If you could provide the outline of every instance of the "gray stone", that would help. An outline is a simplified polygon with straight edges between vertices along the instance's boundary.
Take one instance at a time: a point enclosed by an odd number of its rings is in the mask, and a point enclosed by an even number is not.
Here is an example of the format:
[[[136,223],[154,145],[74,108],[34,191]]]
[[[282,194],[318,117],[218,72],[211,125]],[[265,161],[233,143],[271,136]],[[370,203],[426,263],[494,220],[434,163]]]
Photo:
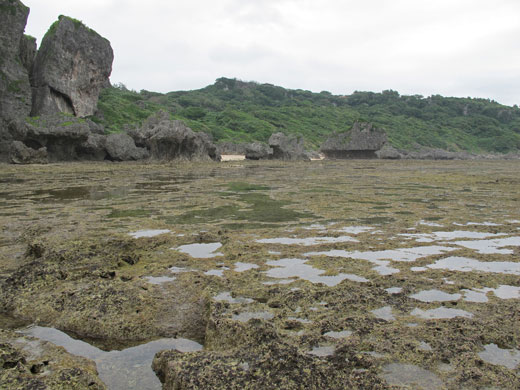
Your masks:
[[[93,133],[88,135],[88,139],[78,146],[76,150],[79,159],[82,160],[101,161],[107,159],[106,141],[107,137],[100,134]]]
[[[149,157],[149,154],[147,150],[136,146],[133,139],[129,135],[122,133],[112,134],[106,137],[106,148],[107,154],[109,159],[115,161],[122,161],[141,160]]]
[[[175,159],[198,160],[220,160],[220,154],[218,154],[217,149],[210,136],[202,132],[194,132],[181,121],[169,119],[169,114],[164,112],[159,112],[148,119],[141,128],[132,130],[128,133],[134,140],[137,146],[144,146],[149,150],[151,159],[170,161]]]
[[[27,146],[23,142],[17,141],[13,141],[11,145],[10,152],[10,162],[14,164],[43,164],[48,163],[47,149],[44,147],[37,149],[33,149]]]
[[[399,159],[403,158],[403,155],[396,149],[390,145],[386,143],[381,149],[376,152],[377,157],[381,159]]]
[[[267,145],[263,143],[259,142],[255,142],[250,144],[246,145],[245,150],[245,155],[246,159],[255,160],[261,160],[268,159],[273,155],[273,150]]]
[[[84,120],[61,114],[47,115],[37,118],[32,118],[29,122],[22,124],[18,124],[20,134],[18,138],[23,140],[25,144],[35,149],[46,147],[50,162],[63,161],[72,161],[78,159],[76,148],[88,139],[90,132],[88,124]]]
[[[245,143],[241,143],[237,144],[230,142],[223,142],[218,144],[217,145],[217,150],[219,154],[224,155],[244,155],[246,154],[246,150],[247,144]]]
[[[33,85],[33,100],[32,115],[52,114],[58,112],[64,112],[80,117],[90,116],[94,114],[101,89],[109,85],[109,78],[112,69],[113,53],[110,42],[78,21],[61,15],[58,21],[53,24],[43,39],[34,64],[32,81]]]
[[[355,122],[353,126],[349,131],[341,133],[334,133],[323,143],[320,149],[327,158],[378,158],[376,152],[382,148],[387,143],[387,137],[384,130],[376,128],[371,123]]]
[[[273,151],[271,158],[273,159],[290,160],[302,160],[306,161],[311,160],[309,156],[305,151],[304,146],[304,142],[303,137],[294,135],[288,136],[282,133],[276,133],[271,135],[269,139],[269,145]]]

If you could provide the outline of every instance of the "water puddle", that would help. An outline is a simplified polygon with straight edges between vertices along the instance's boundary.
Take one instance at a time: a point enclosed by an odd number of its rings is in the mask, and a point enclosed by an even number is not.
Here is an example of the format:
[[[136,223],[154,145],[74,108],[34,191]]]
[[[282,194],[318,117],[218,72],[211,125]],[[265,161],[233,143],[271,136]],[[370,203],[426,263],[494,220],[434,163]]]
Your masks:
[[[247,322],[251,319],[255,319],[270,320],[274,318],[274,315],[269,312],[265,311],[263,312],[244,312],[237,314],[233,314],[232,319],[241,322]]]
[[[393,288],[389,288],[385,289],[386,292],[390,294],[398,294],[402,292],[403,288],[399,287],[391,287]]]
[[[471,239],[480,239],[503,236],[508,234],[502,233],[491,233],[468,231],[453,231],[451,232],[443,232],[421,233],[413,233],[399,234],[399,236],[405,237],[409,239],[414,239],[418,242],[432,242],[442,240],[452,240],[464,238]]]
[[[442,380],[437,375],[430,371],[415,365],[395,363],[389,364],[382,367],[383,372],[381,376],[389,385],[396,386],[401,386],[407,388],[419,390],[441,390],[444,388]]]
[[[514,254],[513,250],[509,249],[502,249],[510,246],[520,246],[520,237],[507,237],[507,238],[488,240],[464,241],[456,241],[452,243],[466,248],[475,250],[479,253],[484,254]]]
[[[257,243],[268,244],[296,245],[306,246],[310,246],[322,244],[334,243],[355,242],[359,242],[358,240],[353,238],[349,236],[342,236],[338,237],[318,237],[296,238],[289,238],[285,237],[266,239],[262,239],[256,240]]]
[[[174,281],[176,278],[172,276],[173,277],[165,276],[156,277],[150,276],[143,277],[148,283],[156,285],[160,285],[165,283]]]
[[[175,349],[182,352],[192,352],[201,350],[203,346],[196,342],[185,339],[161,339],[119,351],[103,351],[83,341],[77,340],[56,329],[37,326],[33,326],[19,332],[20,333],[50,342],[56,345],[64,347],[71,354],[84,357],[92,360],[96,363],[99,376],[110,390],[160,390],[162,385],[151,368],[152,361],[156,353],[162,350]]]
[[[451,294],[438,290],[433,289],[431,290],[425,290],[415,294],[409,296],[412,298],[418,300],[422,302],[441,302],[456,301],[461,298],[461,294]]]
[[[265,264],[274,267],[264,273],[269,277],[280,279],[294,278],[295,277],[314,283],[322,283],[330,287],[335,286],[344,280],[349,280],[362,283],[368,282],[368,280],[359,276],[351,274],[345,274],[341,273],[333,276],[326,276],[322,275],[327,271],[317,269],[305,263],[308,261],[306,260],[290,258],[274,261],[270,261]]]
[[[520,263],[508,262],[482,262],[478,260],[462,257],[450,257],[441,259],[432,264],[426,266],[431,269],[444,269],[452,271],[459,271],[464,272],[479,271],[491,273],[500,273],[505,274],[520,275]]]
[[[355,235],[365,233],[370,231],[374,229],[373,227],[363,226],[347,226],[349,227],[345,227],[337,231],[349,234],[353,234]]]
[[[479,357],[486,362],[496,365],[501,365],[506,367],[512,370],[520,366],[520,351],[513,349],[503,349],[499,348],[496,344],[489,344],[484,346],[485,350],[478,353]]]
[[[231,269],[227,267],[223,267],[219,269],[213,269],[205,272],[204,275],[211,276],[223,277],[224,271]]]
[[[235,268],[234,269],[235,272],[244,272],[253,269],[258,269],[259,267],[258,265],[250,263],[246,263],[238,262],[234,264]]]
[[[339,339],[346,338],[352,335],[354,333],[353,332],[348,330],[345,330],[341,331],[330,331],[322,335],[324,336],[336,339]]]
[[[316,256],[323,255],[331,257],[340,257],[356,259],[366,260],[379,265],[378,261],[387,260],[402,262],[412,262],[424,257],[442,254],[454,250],[454,248],[442,246],[421,246],[423,247],[403,248],[393,250],[371,251],[362,252],[358,251],[333,250],[324,252],[311,252],[303,254],[306,256]]]
[[[300,318],[294,317],[287,317],[288,320],[293,321],[300,322],[298,323],[305,324],[310,324],[313,322],[307,319]]]
[[[432,227],[443,227],[443,225],[433,222],[421,220],[417,223],[420,225]]]
[[[170,230],[166,229],[159,229],[155,230],[142,230],[130,233],[127,233],[131,236],[137,239],[137,238],[148,237],[153,237],[170,232]]]
[[[233,297],[230,292],[222,292],[214,297],[213,299],[219,302],[226,302],[232,304],[248,304],[254,302],[254,300],[249,298],[239,297]]]
[[[335,346],[317,346],[312,349],[312,350],[307,352],[307,354],[308,354],[320,357],[324,357],[331,356],[334,354],[335,350]]]
[[[222,247],[222,243],[197,243],[195,244],[182,245],[177,248],[171,248],[177,250],[183,253],[185,253],[195,258],[211,258],[219,256],[223,256],[223,254],[219,252],[214,252],[221,247]]]
[[[411,313],[412,316],[416,316],[425,319],[451,319],[457,317],[473,318],[473,314],[463,310],[441,307],[428,310],[423,310],[418,308],[414,309]]]
[[[382,319],[386,321],[392,321],[396,320],[395,316],[393,314],[392,307],[390,306],[386,306],[381,308],[373,310],[370,312],[377,318]]]

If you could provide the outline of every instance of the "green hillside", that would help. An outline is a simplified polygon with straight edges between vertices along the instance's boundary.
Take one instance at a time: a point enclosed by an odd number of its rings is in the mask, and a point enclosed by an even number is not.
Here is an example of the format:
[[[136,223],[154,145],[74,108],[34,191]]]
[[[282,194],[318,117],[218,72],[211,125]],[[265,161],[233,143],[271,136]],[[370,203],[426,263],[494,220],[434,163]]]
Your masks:
[[[343,96],[333,95],[325,91],[318,93],[302,90],[291,90],[269,84],[261,84],[220,77],[214,84],[199,90],[171,92],[163,94],[146,91],[137,92],[128,90],[122,85],[104,90],[99,101],[99,115],[94,120],[105,125],[109,132],[124,131],[126,125],[137,124],[161,108],[171,113],[173,118],[185,121],[193,130],[209,132],[216,141],[249,142],[256,140],[266,141],[273,132],[303,134],[307,147],[317,149],[331,132],[348,130],[355,120],[369,121],[386,130],[391,144],[396,148],[413,149],[417,144],[454,151],[466,150],[472,152],[497,152],[504,153],[520,149],[520,110],[517,106],[509,107],[490,100],[482,99],[444,97],[437,95],[426,97],[418,96],[401,96],[397,91],[369,92],[355,92],[351,95]]]

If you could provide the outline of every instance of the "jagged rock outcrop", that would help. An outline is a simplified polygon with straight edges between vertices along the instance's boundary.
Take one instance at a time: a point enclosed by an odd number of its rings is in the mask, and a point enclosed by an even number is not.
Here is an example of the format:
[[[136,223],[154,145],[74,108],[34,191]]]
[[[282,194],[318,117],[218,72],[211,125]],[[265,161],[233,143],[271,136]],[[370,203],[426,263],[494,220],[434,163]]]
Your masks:
[[[287,136],[282,133],[276,133],[271,135],[269,139],[269,145],[273,151],[271,158],[273,159],[290,160],[302,160],[306,161],[310,160],[309,155],[305,152],[304,145],[303,137],[299,136]]]
[[[403,154],[399,152],[399,151],[389,144],[385,144],[380,150],[376,151],[376,154],[379,159],[399,159],[403,158]]]
[[[31,112],[31,90],[29,78],[29,72],[34,40],[24,35],[25,26],[30,10],[18,0],[0,0],[0,161],[8,161],[12,142],[15,138],[12,133],[13,127],[12,123],[24,119]]]
[[[107,153],[109,159],[115,161],[124,161],[141,160],[149,157],[148,151],[144,148],[136,147],[133,139],[129,135],[122,133],[112,134],[106,137],[106,144],[105,146]]]
[[[88,124],[85,120],[61,114],[55,114],[32,119],[28,122],[24,124],[23,130],[25,133],[21,139],[25,145],[36,150],[46,146],[49,162],[66,161],[78,160],[77,148],[87,140],[91,132]]]
[[[48,163],[48,156],[46,147],[42,147],[38,149],[34,149],[27,146],[21,141],[13,141],[11,145],[10,156],[10,162],[14,164],[43,164]]]
[[[377,128],[369,123],[355,122],[352,128],[346,132],[332,134],[322,145],[320,149],[323,154],[328,158],[377,158],[376,152],[382,148],[387,143],[387,137],[385,131]]]
[[[108,159],[108,154],[106,148],[106,144],[107,138],[105,135],[94,133],[90,133],[86,141],[85,141],[75,149],[80,160],[101,161]]]
[[[249,145],[245,143],[240,143],[238,144],[230,142],[224,142],[217,144],[217,152],[221,155],[245,155],[246,153],[246,147]]]
[[[110,42],[78,21],[68,17],[60,16],[58,21],[53,24],[43,39],[34,64],[32,81],[33,87],[33,103],[31,115],[35,116],[60,112],[68,113],[80,117],[86,117],[94,114],[101,89],[109,85],[109,78],[112,69],[113,53]]]
[[[134,129],[128,133],[134,139],[136,146],[145,147],[149,150],[151,159],[170,161],[175,159],[198,160],[212,160],[219,161],[221,156],[217,153],[217,149],[210,136],[202,132],[194,132],[182,122],[177,120],[169,120],[169,114],[164,112],[160,112],[146,120],[141,129]]]
[[[246,145],[245,150],[245,155],[246,159],[253,160],[261,160],[268,159],[273,155],[273,150],[267,145],[263,143],[259,142],[255,142]]]

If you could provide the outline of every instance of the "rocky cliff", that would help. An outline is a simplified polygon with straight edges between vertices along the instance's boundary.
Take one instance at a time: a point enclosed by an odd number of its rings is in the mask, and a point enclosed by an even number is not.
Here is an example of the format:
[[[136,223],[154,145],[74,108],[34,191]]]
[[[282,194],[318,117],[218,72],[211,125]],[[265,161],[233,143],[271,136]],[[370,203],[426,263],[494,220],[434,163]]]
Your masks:
[[[376,152],[380,150],[387,142],[387,137],[384,130],[376,128],[371,123],[356,122],[350,130],[346,132],[332,134],[322,145],[320,149],[323,154],[328,158],[378,158]]]
[[[80,117],[90,116],[94,114],[101,89],[109,85],[109,78],[112,69],[113,53],[110,42],[80,22],[68,17],[60,16],[58,21],[53,24],[43,39],[35,61],[32,79],[34,91],[32,112],[33,116],[63,112]]]
[[[0,161],[5,161],[11,143],[15,137],[14,122],[29,115],[31,108],[31,90],[29,78],[29,72],[34,52],[35,41],[28,37],[24,36],[25,27],[30,10],[18,0],[0,0]]]

